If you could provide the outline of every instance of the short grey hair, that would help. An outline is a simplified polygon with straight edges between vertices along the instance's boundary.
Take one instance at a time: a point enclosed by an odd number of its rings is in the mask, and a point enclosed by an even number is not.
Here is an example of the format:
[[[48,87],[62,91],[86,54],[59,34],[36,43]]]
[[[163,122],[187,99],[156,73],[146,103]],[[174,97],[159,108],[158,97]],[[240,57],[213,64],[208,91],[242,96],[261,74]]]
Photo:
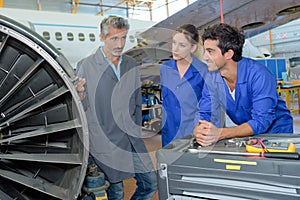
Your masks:
[[[100,30],[102,35],[103,34],[105,37],[108,33],[108,29],[110,25],[114,27],[115,28],[119,29],[126,28],[124,29],[129,30],[130,26],[127,19],[123,18],[124,17],[115,16],[111,15],[113,16],[109,16],[103,19],[100,25]]]

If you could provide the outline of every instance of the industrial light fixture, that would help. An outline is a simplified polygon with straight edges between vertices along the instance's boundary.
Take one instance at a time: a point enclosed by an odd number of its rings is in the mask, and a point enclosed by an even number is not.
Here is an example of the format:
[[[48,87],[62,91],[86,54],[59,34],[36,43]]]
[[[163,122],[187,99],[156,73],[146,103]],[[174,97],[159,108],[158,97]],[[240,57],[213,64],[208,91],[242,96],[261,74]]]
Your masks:
[[[246,30],[254,28],[256,28],[265,24],[264,22],[252,22],[254,23],[250,23],[245,25],[241,27],[241,30]]]
[[[296,6],[295,6],[284,9],[278,12],[277,15],[282,16],[282,15],[286,15],[293,14],[300,11],[300,5]]]

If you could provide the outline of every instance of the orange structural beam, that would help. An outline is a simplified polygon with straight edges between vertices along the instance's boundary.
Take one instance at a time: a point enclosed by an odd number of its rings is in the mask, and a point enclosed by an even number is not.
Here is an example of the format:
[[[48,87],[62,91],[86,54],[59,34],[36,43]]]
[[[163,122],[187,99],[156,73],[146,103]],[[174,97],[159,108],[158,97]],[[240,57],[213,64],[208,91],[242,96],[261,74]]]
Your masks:
[[[270,46],[270,51],[274,50],[273,49],[273,46],[272,41],[273,43],[272,38],[272,30],[269,30],[269,34]]]
[[[72,8],[71,12],[72,14],[76,14],[77,12],[79,1],[80,0],[74,0],[76,1],[73,0],[72,3]]]

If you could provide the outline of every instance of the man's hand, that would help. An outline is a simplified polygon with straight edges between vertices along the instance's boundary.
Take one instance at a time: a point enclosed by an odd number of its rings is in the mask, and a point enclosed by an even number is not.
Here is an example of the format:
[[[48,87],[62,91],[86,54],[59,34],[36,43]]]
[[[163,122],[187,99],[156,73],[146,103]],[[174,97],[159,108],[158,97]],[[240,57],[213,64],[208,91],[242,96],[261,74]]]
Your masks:
[[[84,98],[84,93],[85,89],[84,86],[86,82],[87,81],[83,78],[80,78],[79,76],[78,81],[76,85],[76,89],[80,98],[80,100],[83,100]]]
[[[218,128],[211,123],[205,120],[199,120],[199,124],[195,126],[193,133],[196,140],[201,146],[208,146],[218,141],[221,131],[222,130]]]

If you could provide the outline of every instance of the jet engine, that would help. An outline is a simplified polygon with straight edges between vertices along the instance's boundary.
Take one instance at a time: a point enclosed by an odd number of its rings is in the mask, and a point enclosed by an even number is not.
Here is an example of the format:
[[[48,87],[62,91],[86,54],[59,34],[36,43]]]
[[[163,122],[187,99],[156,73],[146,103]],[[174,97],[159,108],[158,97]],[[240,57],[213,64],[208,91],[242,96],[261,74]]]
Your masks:
[[[53,46],[28,28],[10,19],[0,15],[0,139],[1,143],[0,164],[0,199],[10,200],[53,199],[77,199],[85,176],[88,157],[88,133],[84,110],[75,88],[76,78],[74,71],[64,56],[57,51]]]

